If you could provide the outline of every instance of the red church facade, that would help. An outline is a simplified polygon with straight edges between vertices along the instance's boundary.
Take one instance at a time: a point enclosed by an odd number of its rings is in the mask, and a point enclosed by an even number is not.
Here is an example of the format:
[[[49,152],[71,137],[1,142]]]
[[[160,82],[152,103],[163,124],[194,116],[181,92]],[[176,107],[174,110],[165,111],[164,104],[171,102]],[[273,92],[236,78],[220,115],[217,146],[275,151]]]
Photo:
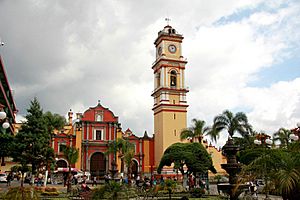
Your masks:
[[[99,101],[97,106],[91,107],[82,114],[77,112],[76,119],[72,120],[73,114],[70,110],[69,114],[69,125],[59,132],[54,135],[52,146],[53,146],[56,154],[56,167],[66,167],[67,161],[64,159],[62,151],[64,146],[73,146],[79,149],[80,155],[79,161],[74,165],[72,166],[85,172],[90,172],[91,176],[102,177],[110,171],[111,167],[111,163],[114,159],[114,155],[112,154],[107,155],[108,145],[111,142],[121,137],[126,140],[135,145],[135,155],[132,161],[132,174],[136,175],[139,174],[151,174],[154,170],[154,139],[148,136],[146,131],[142,137],[135,136],[129,128],[123,133],[118,118],[110,109],[103,107]],[[120,157],[117,154],[117,161],[119,173],[125,173],[124,165],[121,161]]]
[[[81,156],[82,158],[81,167],[83,171],[88,171],[94,176],[102,176],[107,172],[110,167],[110,163],[114,160],[113,155],[106,156],[105,153],[107,151],[109,142],[114,141],[117,137],[117,130],[119,125],[118,118],[108,108],[104,108],[99,102],[96,107],[90,108],[86,111],[85,111],[80,120],[82,129],[82,141]]]

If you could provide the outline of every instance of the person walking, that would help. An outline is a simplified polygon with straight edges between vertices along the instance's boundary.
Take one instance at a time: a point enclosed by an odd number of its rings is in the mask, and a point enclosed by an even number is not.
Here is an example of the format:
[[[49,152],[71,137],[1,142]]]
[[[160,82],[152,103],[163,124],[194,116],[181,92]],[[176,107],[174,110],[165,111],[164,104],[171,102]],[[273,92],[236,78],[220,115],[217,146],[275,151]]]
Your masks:
[[[140,181],[140,177],[141,176],[137,175],[136,180],[136,186],[139,186]]]
[[[67,185],[68,174],[66,173],[64,173],[63,176],[64,183],[64,187],[68,186]]]
[[[93,185],[97,186],[97,177],[95,176],[94,175],[93,180],[92,186],[95,186]]]
[[[7,186],[10,186],[11,185],[12,175],[13,174],[9,173],[6,180],[7,180]]]

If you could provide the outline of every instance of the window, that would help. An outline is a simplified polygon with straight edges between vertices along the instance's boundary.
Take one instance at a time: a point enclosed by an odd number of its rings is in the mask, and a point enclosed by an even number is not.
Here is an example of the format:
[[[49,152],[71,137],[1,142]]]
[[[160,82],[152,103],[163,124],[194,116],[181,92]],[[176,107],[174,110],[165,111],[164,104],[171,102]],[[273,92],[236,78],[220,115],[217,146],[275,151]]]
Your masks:
[[[96,140],[103,140],[104,138],[104,134],[103,130],[96,130],[94,131],[94,135],[93,139]]]
[[[67,146],[66,147],[66,143],[59,143],[59,147],[58,152],[63,153]]]
[[[174,130],[174,134],[176,137],[176,130]]]
[[[176,113],[174,113],[174,121],[176,118]]]
[[[103,121],[103,115],[101,114],[96,114],[96,121],[99,122]]]
[[[175,73],[174,69],[172,72],[171,70],[170,81],[170,86],[172,87],[176,87],[177,83],[176,71]]]

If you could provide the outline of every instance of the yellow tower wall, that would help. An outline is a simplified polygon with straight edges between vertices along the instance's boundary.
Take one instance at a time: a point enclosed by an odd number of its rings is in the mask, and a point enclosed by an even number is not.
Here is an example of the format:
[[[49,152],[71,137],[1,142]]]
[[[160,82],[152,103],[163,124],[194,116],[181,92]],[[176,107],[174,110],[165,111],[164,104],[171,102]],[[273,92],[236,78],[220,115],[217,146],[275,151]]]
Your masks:
[[[158,166],[161,158],[165,150],[171,145],[175,143],[180,142],[180,132],[182,131],[183,127],[186,127],[186,121],[187,119],[185,110],[181,112],[177,110],[173,110],[175,111],[163,111],[156,114],[154,118],[155,130],[155,162],[156,166]]]
[[[82,137],[82,130],[76,130],[76,148],[79,149],[79,156],[77,162],[75,164],[75,168],[80,169],[81,169],[81,165],[82,163],[81,158],[82,158],[81,154],[82,150],[81,151]]]
[[[150,159],[149,154],[150,156],[150,145],[148,140],[145,140],[144,143],[144,156],[145,154],[144,163],[144,172],[147,173],[151,172]]]

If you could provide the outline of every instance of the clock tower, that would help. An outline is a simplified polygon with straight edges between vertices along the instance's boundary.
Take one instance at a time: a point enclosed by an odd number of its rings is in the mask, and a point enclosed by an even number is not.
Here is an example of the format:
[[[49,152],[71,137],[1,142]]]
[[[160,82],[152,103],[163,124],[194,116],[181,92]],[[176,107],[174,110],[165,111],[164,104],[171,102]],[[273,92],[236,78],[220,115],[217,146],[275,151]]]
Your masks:
[[[156,59],[152,67],[154,74],[154,90],[152,94],[154,101],[153,109],[154,113],[154,128],[155,162],[156,168],[159,164],[162,156],[167,147],[177,142],[180,142],[180,132],[187,127],[187,108],[186,95],[188,90],[185,86],[185,78],[184,74],[187,61],[183,58],[181,44],[182,44],[183,36],[177,33],[176,30],[169,25],[166,25],[162,31],[159,31],[158,36],[154,43],[156,48]]]

